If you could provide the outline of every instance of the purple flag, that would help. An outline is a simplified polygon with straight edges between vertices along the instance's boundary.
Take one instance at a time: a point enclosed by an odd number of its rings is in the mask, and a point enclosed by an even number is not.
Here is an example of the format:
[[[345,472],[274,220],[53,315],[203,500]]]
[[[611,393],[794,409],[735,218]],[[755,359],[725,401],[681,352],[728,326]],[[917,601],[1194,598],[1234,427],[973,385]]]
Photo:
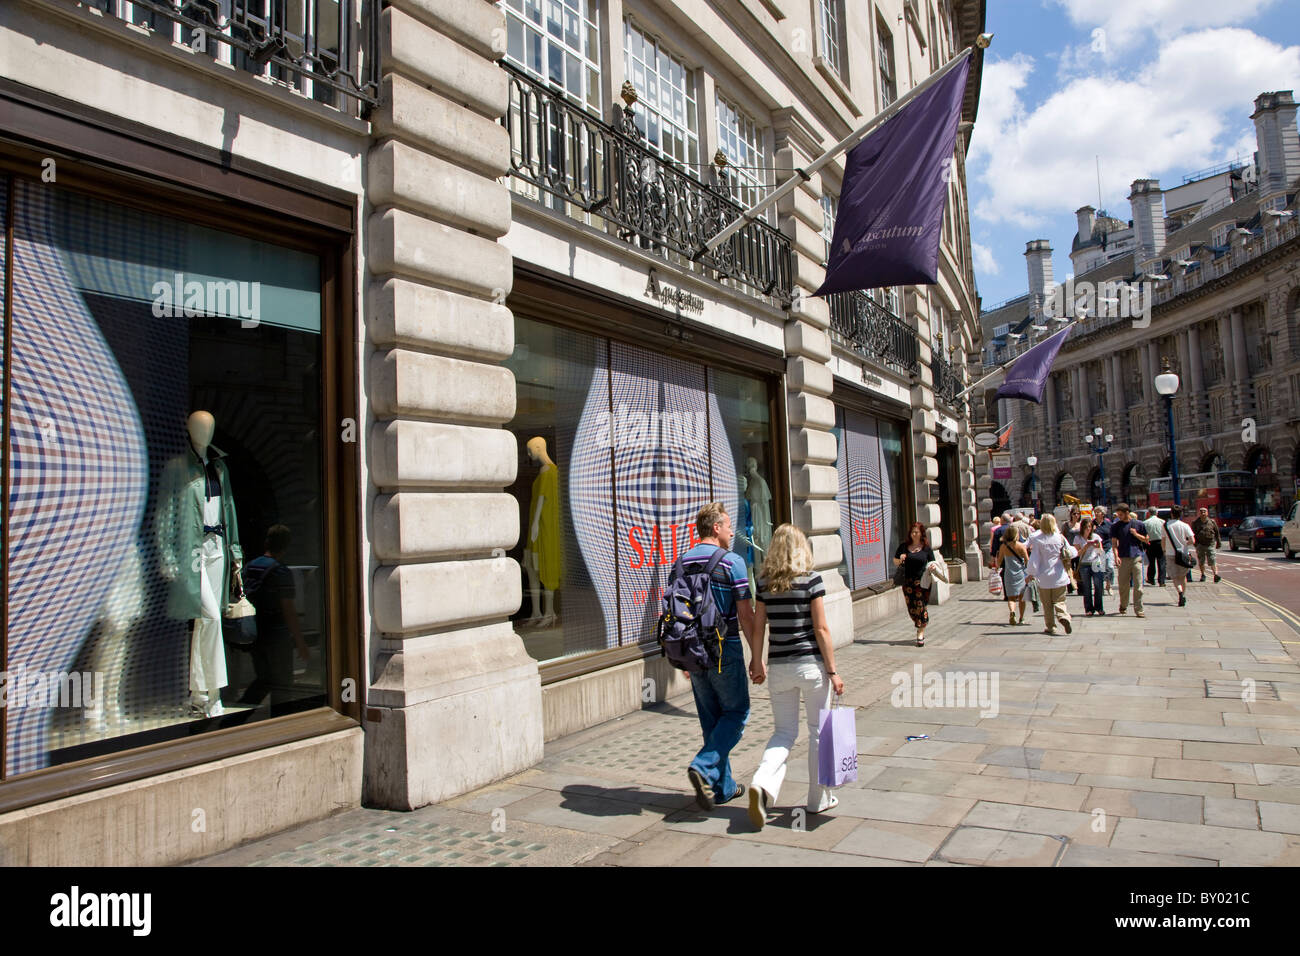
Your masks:
[[[1004,382],[997,390],[995,398],[1017,398],[1041,404],[1043,392],[1057,354],[1074,326],[1071,324],[1023,353],[1006,373]]]
[[[849,151],[825,281],[815,294],[821,296],[836,292],[936,281],[941,226],[958,122],[969,69],[969,57]]]

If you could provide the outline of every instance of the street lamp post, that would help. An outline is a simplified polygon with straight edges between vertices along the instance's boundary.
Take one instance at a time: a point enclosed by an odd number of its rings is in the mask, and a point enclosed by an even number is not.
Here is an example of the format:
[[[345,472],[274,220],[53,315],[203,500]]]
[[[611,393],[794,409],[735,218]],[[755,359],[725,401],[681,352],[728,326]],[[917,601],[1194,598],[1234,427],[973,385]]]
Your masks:
[[[1041,515],[1041,504],[1038,497],[1038,484],[1036,476],[1036,467],[1038,460],[1036,456],[1030,455],[1026,460],[1027,465],[1031,468],[1031,497],[1033,501],[1034,511],[1036,515]]]
[[[1109,506],[1104,468],[1104,460],[1102,456],[1111,449],[1113,441],[1113,434],[1103,434],[1103,429],[1099,426],[1094,428],[1092,434],[1085,435],[1085,441],[1098,455],[1102,499],[1101,504]]]
[[[1181,507],[1181,499],[1174,419],[1172,403],[1180,383],[1178,375],[1172,371],[1168,357],[1163,357],[1162,362],[1162,372],[1153,379],[1156,392],[1163,397],[1166,405],[1170,453],[1170,467],[1173,490],[1174,503]]]

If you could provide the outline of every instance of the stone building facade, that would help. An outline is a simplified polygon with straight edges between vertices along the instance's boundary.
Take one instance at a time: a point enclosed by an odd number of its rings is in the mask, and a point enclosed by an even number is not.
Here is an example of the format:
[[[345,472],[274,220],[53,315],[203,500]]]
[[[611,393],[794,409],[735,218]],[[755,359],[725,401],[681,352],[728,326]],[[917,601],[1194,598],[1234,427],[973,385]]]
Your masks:
[[[83,565],[27,567],[23,545],[62,541],[55,500],[41,491],[6,498],[7,667],[108,674],[107,707],[6,716],[0,772],[0,863],[166,863],[201,856],[358,803],[406,810],[451,797],[536,764],[546,741],[685,691],[650,642],[657,592],[702,500],[727,501],[752,565],[776,522],[793,521],[810,534],[837,642],[902,603],[888,585],[887,552],[914,518],[954,563],[977,573],[974,448],[958,396],[980,349],[962,161],[978,102],[981,50],[974,53],[945,218],[938,284],[816,300],[843,170],[842,157],[714,255],[696,256],[699,243],[761,193],[949,61],[984,29],[983,0],[872,3],[672,0],[367,0],[285,9],[236,0],[218,18],[165,0],[17,0],[0,9],[0,191],[5,243],[6,464],[18,488],[40,487],[51,461],[78,477],[79,501],[119,530],[93,595],[61,591]],[[249,573],[256,559],[296,601],[298,627],[257,614],[275,648],[258,656],[208,614],[177,616],[166,589],[186,581],[224,607],[210,570]],[[132,468],[112,475],[68,450],[95,434],[77,396],[111,396]],[[56,395],[38,357],[65,348],[86,378]],[[161,514],[183,514],[194,503],[194,551],[177,559]],[[202,509],[216,499],[209,440],[229,481],[220,527]],[[67,618],[59,642],[24,637],[37,612]],[[196,477],[181,501],[163,479],[186,461]],[[107,840],[105,821],[130,813],[142,826]],[[159,288],[187,308],[159,311]]]
[[[1250,513],[1284,514],[1296,495],[1300,419],[1294,411],[1300,401],[1300,243],[1295,202],[1300,175],[1300,146],[1291,91],[1263,93],[1253,103],[1258,149],[1254,163],[1214,169],[1165,191],[1155,179],[1135,180],[1130,196],[1133,218],[1128,224],[1082,207],[1070,258],[1086,267],[1065,283],[1052,283],[1050,245],[1043,239],[1027,244],[1029,285],[1055,291],[1057,304],[1074,302],[1077,326],[1059,354],[1041,405],[994,400],[995,380],[984,394],[988,419],[1010,424],[1015,479],[999,488],[986,478],[985,509],[997,497],[1004,507],[1031,506],[1033,477],[1045,508],[1059,504],[1065,494],[1096,503],[1106,502],[1148,503],[1150,479],[1171,475],[1167,415],[1153,384],[1165,361],[1181,379],[1173,404],[1179,474],[1231,471],[1250,472],[1255,490]],[[1005,362],[1061,326],[1032,292],[986,312],[980,317],[987,341],[986,370]],[[1097,427],[1114,436],[1111,448],[1102,458],[1083,439]],[[1030,454],[1039,458],[1034,477],[1025,461]]]

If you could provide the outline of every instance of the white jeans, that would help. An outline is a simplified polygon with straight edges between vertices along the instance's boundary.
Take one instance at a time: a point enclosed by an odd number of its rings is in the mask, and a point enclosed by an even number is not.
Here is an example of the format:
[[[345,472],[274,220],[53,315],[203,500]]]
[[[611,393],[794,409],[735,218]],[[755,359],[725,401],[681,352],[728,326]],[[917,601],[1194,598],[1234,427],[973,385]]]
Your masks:
[[[201,616],[193,621],[190,661],[190,682],[191,700],[200,706],[210,707],[219,699],[220,689],[228,684],[222,630],[223,597],[220,593],[224,577],[225,563],[224,542],[217,535],[209,533],[205,536],[197,556],[200,578]]]
[[[824,810],[831,801],[831,789],[818,784],[818,755],[819,711],[829,706],[832,689],[822,664],[819,660],[803,658],[795,662],[776,661],[770,665],[767,679],[774,716],[775,730],[766,747],[760,765],[752,779],[751,787],[762,789],[767,794],[769,804],[775,804],[785,774],[788,755],[798,737],[800,697],[802,693],[806,711],[806,723],[809,731],[808,770],[809,778],[807,808],[815,813]]]

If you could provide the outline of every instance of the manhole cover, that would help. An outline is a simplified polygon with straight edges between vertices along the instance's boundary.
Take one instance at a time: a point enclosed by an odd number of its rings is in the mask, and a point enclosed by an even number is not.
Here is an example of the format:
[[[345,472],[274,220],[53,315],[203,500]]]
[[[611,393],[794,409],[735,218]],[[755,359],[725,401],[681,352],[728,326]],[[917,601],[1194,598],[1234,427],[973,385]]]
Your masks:
[[[1281,700],[1274,682],[1269,681],[1259,681],[1250,679],[1231,681],[1215,681],[1206,679],[1205,684],[1205,696],[1209,698],[1242,699],[1244,695],[1255,700]]]

